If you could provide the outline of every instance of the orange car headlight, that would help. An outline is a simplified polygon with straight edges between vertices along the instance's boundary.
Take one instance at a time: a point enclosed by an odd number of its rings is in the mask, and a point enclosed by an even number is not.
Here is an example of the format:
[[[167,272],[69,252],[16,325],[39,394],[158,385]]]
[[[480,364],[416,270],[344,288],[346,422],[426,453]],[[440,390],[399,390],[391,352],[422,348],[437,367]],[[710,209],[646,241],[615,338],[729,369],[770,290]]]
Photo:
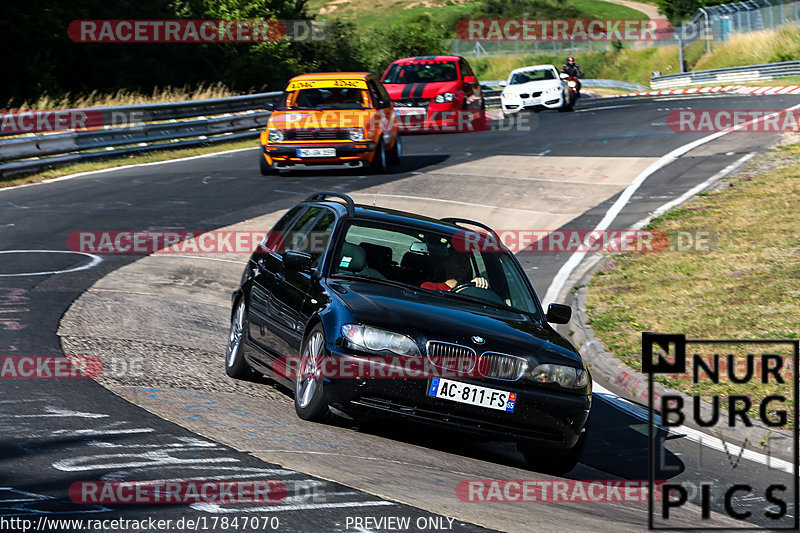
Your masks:
[[[268,134],[268,138],[269,142],[279,143],[283,141],[284,137],[283,132],[278,129],[270,129]]]
[[[351,128],[348,133],[350,140],[358,142],[364,140],[364,132],[363,128]]]

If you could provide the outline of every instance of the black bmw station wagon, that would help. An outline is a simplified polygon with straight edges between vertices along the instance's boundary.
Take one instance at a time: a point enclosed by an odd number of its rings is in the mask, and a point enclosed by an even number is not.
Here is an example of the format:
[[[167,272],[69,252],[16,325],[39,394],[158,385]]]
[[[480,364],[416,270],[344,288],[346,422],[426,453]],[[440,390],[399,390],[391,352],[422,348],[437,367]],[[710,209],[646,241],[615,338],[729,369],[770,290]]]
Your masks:
[[[489,227],[469,220],[450,218],[440,220],[393,210],[355,204],[348,195],[318,192],[287,211],[252,254],[233,299],[232,320],[226,356],[226,374],[239,379],[259,372],[293,390],[296,413],[303,419],[320,421],[335,415],[358,419],[395,417],[476,434],[496,440],[514,440],[532,468],[562,474],[575,467],[587,438],[592,379],[577,350],[549,325],[569,322],[571,307],[552,303],[545,313],[522,267]]]

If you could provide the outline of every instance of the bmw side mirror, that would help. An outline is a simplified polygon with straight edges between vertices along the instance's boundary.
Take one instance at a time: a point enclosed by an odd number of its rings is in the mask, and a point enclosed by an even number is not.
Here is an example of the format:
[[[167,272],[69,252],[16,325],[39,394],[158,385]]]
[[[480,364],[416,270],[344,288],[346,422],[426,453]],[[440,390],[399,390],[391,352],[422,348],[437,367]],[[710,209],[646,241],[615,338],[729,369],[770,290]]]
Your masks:
[[[551,303],[548,307],[546,318],[547,322],[555,324],[565,324],[570,321],[572,313],[571,307],[563,304]]]
[[[566,73],[561,73],[560,76],[561,79],[565,79],[569,78],[569,75]]]
[[[312,258],[309,254],[293,250],[287,250],[283,255],[283,264],[286,269],[299,272],[306,272],[310,270]]]
[[[499,82],[499,86],[503,87],[507,86],[507,82],[504,80]]]

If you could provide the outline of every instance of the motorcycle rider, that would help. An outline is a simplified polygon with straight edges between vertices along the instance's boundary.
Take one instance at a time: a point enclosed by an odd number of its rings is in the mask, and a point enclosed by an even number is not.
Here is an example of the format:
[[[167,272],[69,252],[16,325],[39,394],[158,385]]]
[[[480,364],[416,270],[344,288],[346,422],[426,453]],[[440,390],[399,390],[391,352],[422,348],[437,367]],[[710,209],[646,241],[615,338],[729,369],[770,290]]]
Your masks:
[[[573,56],[569,56],[566,64],[562,67],[562,72],[576,79],[576,92],[580,95],[581,84],[579,80],[583,75]]]

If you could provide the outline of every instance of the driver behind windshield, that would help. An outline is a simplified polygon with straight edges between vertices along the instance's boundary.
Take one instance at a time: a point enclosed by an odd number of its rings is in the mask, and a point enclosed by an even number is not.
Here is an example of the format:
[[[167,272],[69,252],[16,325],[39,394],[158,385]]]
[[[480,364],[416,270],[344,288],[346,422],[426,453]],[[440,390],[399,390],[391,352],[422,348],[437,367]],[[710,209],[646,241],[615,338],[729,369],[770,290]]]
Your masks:
[[[339,109],[343,108],[362,109],[364,106],[364,101],[365,91],[355,88],[325,88],[323,89],[313,88],[307,89],[299,89],[294,97],[294,105],[291,104],[291,96],[287,99],[289,103],[285,108],[330,109]]]
[[[462,284],[472,282],[477,287],[483,289],[488,289],[488,281],[482,277],[476,277],[470,280],[470,276],[472,276],[472,269],[469,262],[469,257],[465,254],[452,252],[444,259],[444,264],[447,280],[439,283],[435,282],[424,282],[421,286],[421,288],[432,290],[448,291]]]

